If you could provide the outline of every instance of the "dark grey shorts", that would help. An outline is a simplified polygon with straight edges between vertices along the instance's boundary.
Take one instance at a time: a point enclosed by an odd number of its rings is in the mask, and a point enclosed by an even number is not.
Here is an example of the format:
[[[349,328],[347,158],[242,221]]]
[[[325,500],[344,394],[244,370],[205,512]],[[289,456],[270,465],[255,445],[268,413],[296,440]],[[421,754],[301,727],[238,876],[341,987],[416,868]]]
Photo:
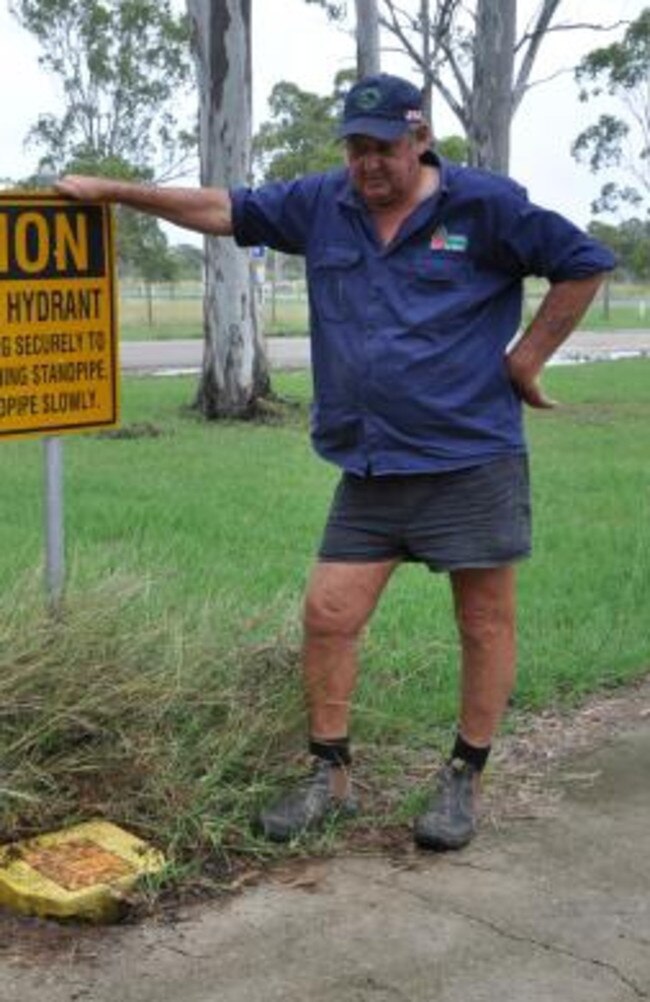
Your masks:
[[[529,556],[531,547],[530,495],[527,456],[517,455],[497,459],[482,465],[444,473],[370,477],[343,474],[335,493],[318,556],[322,561],[373,562],[395,559],[425,563],[432,571],[447,571],[465,568],[482,568],[506,565]]]

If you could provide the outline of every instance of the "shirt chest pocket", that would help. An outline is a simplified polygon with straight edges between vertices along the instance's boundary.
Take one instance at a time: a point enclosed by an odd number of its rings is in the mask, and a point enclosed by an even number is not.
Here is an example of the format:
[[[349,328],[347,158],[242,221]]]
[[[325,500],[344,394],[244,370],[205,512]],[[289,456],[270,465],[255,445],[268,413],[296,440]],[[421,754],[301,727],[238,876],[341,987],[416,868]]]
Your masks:
[[[355,300],[363,294],[360,286],[362,252],[352,247],[341,245],[330,245],[320,248],[318,254],[314,256],[311,266],[311,287],[313,302],[320,317],[325,320],[342,322],[351,319],[354,315]]]
[[[415,279],[418,284],[427,284],[451,287],[465,285],[470,279],[470,262],[466,257],[459,254],[439,251],[419,261],[415,269]]]
[[[464,314],[473,297],[472,270],[471,262],[465,256],[455,253],[434,252],[419,260],[413,269],[408,287],[415,318],[412,326],[421,334],[439,336],[441,329],[448,333]]]

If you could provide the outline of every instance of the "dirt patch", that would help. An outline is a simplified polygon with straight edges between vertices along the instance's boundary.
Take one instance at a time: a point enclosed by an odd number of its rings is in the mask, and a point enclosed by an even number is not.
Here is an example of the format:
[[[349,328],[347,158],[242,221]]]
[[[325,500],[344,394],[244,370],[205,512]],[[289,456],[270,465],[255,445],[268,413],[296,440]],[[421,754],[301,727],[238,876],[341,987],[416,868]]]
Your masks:
[[[95,437],[100,439],[115,440],[124,440],[146,438],[156,438],[161,436],[165,433],[162,428],[150,422],[135,423],[125,424],[117,428],[97,433]]]
[[[0,964],[6,963],[19,966],[47,964],[49,961],[68,962],[72,965],[80,961],[91,962],[96,958],[106,931],[98,927],[83,926],[47,921],[36,918],[19,917],[0,909]]]
[[[650,676],[614,692],[594,694],[578,707],[571,709],[549,710],[519,719],[514,732],[501,738],[492,757],[492,765],[482,800],[482,811],[484,822],[495,824],[509,820],[524,820],[552,816],[562,798],[562,791],[553,781],[567,760],[579,759],[566,781],[582,785],[594,782],[594,776],[580,770],[580,758],[619,735],[647,725],[650,720]]]

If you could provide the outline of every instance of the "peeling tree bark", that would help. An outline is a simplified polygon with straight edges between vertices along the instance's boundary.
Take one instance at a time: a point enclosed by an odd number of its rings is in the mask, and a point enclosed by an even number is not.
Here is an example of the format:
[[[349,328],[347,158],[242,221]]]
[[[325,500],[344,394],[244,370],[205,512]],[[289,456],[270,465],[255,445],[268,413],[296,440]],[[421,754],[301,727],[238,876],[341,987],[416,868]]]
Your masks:
[[[247,183],[250,176],[252,113],[251,108],[251,0],[187,0],[188,13],[192,23],[194,50],[200,94],[200,131],[201,185],[229,188]],[[270,392],[268,365],[264,349],[252,263],[246,253],[237,247],[231,239],[207,237],[205,242],[204,345],[203,363],[196,404],[207,418],[250,417],[256,413],[258,400]]]

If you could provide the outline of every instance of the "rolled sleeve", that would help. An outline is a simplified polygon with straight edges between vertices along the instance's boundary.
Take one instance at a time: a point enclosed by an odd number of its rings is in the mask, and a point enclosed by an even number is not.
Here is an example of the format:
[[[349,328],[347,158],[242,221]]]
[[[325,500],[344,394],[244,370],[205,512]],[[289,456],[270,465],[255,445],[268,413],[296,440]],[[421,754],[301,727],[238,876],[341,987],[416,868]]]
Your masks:
[[[526,202],[517,211],[511,220],[503,242],[505,253],[511,255],[522,275],[532,274],[548,278],[552,283],[589,277],[616,267],[616,258],[608,249],[585,233],[561,215]]]
[[[231,191],[233,227],[234,240],[241,246],[265,245],[288,254],[304,254],[313,213],[313,207],[320,189],[320,175],[316,175],[290,182],[276,182],[263,185],[256,189],[236,188]]]

